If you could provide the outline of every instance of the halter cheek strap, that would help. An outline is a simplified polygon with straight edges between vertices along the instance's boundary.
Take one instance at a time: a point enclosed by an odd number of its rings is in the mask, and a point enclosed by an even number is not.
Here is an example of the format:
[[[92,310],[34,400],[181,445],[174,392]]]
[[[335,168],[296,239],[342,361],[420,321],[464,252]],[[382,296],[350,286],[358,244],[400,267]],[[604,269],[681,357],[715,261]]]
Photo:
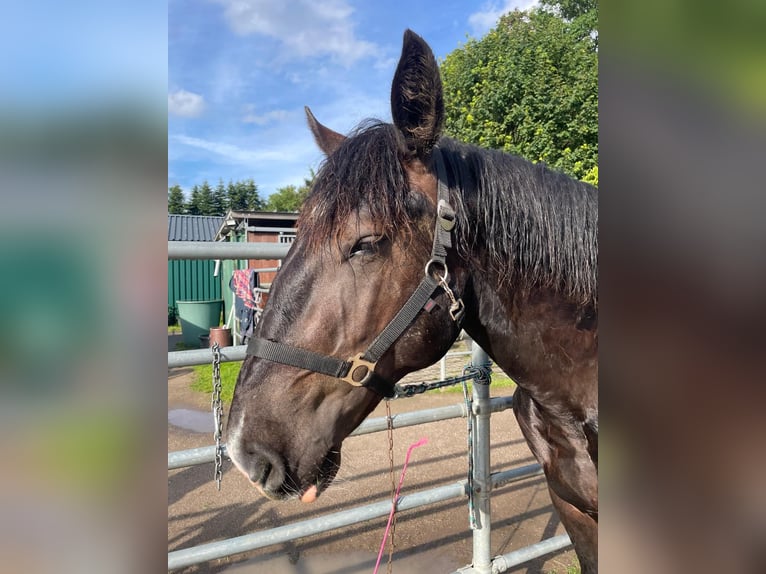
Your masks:
[[[446,170],[440,150],[434,147],[433,153],[437,174],[438,190],[436,223],[431,257],[425,267],[421,282],[399,311],[364,352],[345,360],[262,338],[251,338],[246,353],[266,360],[315,372],[340,379],[354,386],[363,386],[371,389],[386,397],[393,396],[393,386],[379,377],[375,372],[376,363],[413,322],[422,309],[429,307],[433,293],[440,288],[446,293],[451,302],[449,311],[452,319],[460,326],[464,315],[464,306],[462,300],[454,295],[448,283],[448,269],[446,263],[447,250],[452,247],[451,232],[455,225],[455,212],[449,202],[449,192],[446,182]],[[443,274],[439,274],[439,266]]]

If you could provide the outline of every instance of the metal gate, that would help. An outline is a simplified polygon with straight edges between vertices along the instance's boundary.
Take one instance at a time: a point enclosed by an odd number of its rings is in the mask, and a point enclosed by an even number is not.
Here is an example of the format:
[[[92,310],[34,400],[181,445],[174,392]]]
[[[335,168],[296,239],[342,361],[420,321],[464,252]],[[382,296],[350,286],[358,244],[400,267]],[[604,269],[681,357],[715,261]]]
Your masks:
[[[491,554],[490,536],[491,530],[490,497],[493,489],[520,479],[542,474],[541,466],[534,464],[496,473],[490,473],[490,418],[492,413],[512,408],[512,397],[489,398],[489,385],[486,381],[474,380],[471,402],[406,413],[392,417],[391,424],[395,428],[460,417],[471,417],[471,463],[472,475],[463,481],[402,496],[397,499],[396,510],[401,511],[429,505],[451,499],[468,498],[468,512],[474,515],[472,564],[457,570],[461,574],[494,574],[572,545],[567,534],[552,537],[530,546],[493,558]],[[267,530],[258,531],[233,538],[169,552],[167,569],[172,570],[309,536],[388,515],[391,509],[391,499],[381,501]],[[283,258],[287,254],[290,244],[222,243],[204,245],[173,241],[168,248],[168,259],[195,259],[218,258],[222,259]],[[168,470],[200,464],[214,463],[215,446],[168,453]],[[167,353],[169,368],[212,363],[211,349]],[[389,423],[386,417],[367,419],[350,436],[386,431]],[[221,361],[239,361],[244,359],[246,346],[221,348]],[[489,363],[488,355],[474,342],[471,361],[474,366]]]

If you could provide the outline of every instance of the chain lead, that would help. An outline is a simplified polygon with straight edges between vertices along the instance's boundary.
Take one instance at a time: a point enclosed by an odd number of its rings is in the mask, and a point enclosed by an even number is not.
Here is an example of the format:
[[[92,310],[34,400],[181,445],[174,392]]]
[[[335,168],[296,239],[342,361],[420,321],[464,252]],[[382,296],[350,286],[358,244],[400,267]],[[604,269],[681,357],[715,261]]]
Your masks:
[[[463,370],[463,375],[449,378],[440,381],[430,382],[420,382],[404,384],[397,383],[394,387],[395,393],[392,399],[409,397],[429,391],[457,384],[467,380],[473,379],[480,375],[472,365],[468,365]]]
[[[212,373],[213,385],[212,401],[211,406],[213,413],[214,422],[215,456],[215,462],[214,479],[220,492],[221,487],[222,471],[222,444],[221,446],[223,412],[221,396],[220,359],[220,347],[218,342],[214,342],[212,349],[213,353]]]

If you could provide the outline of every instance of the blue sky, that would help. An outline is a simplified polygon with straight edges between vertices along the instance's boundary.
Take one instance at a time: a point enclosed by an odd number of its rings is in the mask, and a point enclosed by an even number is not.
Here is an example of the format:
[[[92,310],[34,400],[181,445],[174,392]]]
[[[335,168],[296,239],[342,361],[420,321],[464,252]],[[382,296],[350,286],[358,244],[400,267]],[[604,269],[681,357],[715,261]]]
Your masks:
[[[187,192],[194,183],[254,178],[264,199],[281,186],[301,183],[311,167],[316,168],[322,158],[306,126],[303,105],[308,105],[323,124],[344,133],[369,116],[390,121],[389,98],[391,81],[400,52],[403,32],[408,27],[425,38],[439,60],[465,42],[468,36],[479,38],[493,26],[501,14],[518,7],[524,10],[536,2],[528,0],[502,0],[469,2],[457,0],[397,0],[377,1],[345,0],[170,0],[168,6],[168,184],[179,184]]]

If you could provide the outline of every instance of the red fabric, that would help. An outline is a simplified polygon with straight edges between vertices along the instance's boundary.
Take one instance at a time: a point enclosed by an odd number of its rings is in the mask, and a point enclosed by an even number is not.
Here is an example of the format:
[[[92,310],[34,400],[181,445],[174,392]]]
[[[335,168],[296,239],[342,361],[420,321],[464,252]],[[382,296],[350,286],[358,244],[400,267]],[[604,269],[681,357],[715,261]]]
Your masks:
[[[245,306],[251,309],[259,309],[258,305],[260,298],[260,293],[254,292],[253,288],[255,283],[254,278],[255,272],[251,269],[245,269],[243,270],[234,270],[231,285],[236,296],[242,300]]]

